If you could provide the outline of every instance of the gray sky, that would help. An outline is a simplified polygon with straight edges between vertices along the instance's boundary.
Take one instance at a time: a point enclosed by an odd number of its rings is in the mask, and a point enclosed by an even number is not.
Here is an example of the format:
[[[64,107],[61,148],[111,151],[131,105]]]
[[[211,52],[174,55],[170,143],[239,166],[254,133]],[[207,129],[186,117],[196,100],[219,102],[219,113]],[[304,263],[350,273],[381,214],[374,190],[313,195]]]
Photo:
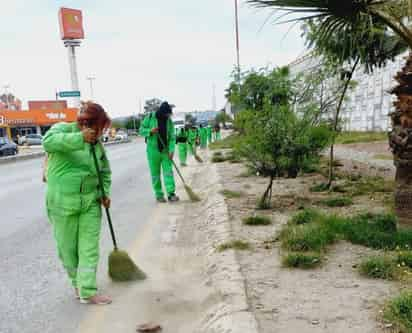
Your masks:
[[[78,52],[78,68],[82,96],[85,100],[91,95],[86,77],[90,75],[96,76],[95,87],[95,99],[100,103],[114,116],[131,114],[139,111],[139,99],[158,97],[176,104],[179,111],[192,111],[196,109],[210,109],[212,104],[212,85],[216,84],[217,105],[220,109],[224,104],[224,91],[230,81],[230,75],[235,62],[234,13],[234,0],[228,0],[160,0],[156,1],[128,0],[69,0],[65,1],[39,0],[0,0],[1,7],[0,51],[0,87],[7,83],[11,85],[11,91],[25,102],[35,99],[53,99],[55,90],[70,90],[70,82],[67,53],[59,36],[57,13],[60,6],[83,9],[86,38]],[[289,31],[289,26],[279,26],[268,23],[260,30],[270,12],[253,9],[242,2],[240,6],[241,62],[243,69],[271,65],[285,65],[304,53],[304,49],[299,30]]]

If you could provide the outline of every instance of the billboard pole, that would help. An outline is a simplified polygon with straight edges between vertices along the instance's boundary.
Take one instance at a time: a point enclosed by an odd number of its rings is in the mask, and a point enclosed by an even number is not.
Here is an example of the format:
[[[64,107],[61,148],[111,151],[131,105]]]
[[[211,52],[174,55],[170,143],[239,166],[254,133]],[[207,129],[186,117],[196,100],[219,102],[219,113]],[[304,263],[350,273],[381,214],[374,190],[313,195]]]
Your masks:
[[[79,83],[77,70],[76,51],[76,47],[79,47],[81,43],[79,40],[65,40],[64,43],[65,46],[68,50],[69,66],[70,70],[71,84],[71,89],[74,91],[79,91]],[[74,107],[79,108],[80,108],[80,97],[74,97],[73,100]]]

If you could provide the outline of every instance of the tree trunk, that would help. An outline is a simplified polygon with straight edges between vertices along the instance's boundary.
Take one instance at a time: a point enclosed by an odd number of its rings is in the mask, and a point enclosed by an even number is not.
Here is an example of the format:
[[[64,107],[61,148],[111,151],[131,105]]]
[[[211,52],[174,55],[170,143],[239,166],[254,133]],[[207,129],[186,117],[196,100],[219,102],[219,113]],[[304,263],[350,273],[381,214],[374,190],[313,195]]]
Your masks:
[[[259,208],[264,209],[269,209],[271,206],[272,190],[274,178],[275,177],[271,175],[270,178],[270,182],[261,199],[259,206]]]
[[[329,174],[327,188],[331,188],[334,176],[334,148],[335,140],[337,133],[340,117],[340,113],[343,105],[344,99],[348,89],[354,73],[359,63],[360,58],[358,57],[350,71],[346,80],[337,108],[334,121],[333,128],[334,134],[333,139],[330,150],[329,163]]]
[[[394,78],[399,83],[396,87],[392,89],[391,93],[397,96],[397,101],[393,103],[396,109],[391,115],[392,125],[392,130],[389,134],[389,143],[394,156],[394,161],[396,168],[396,187],[394,195],[395,197],[395,212],[398,218],[400,227],[408,228],[412,228],[412,134],[412,53],[410,53],[405,66]]]

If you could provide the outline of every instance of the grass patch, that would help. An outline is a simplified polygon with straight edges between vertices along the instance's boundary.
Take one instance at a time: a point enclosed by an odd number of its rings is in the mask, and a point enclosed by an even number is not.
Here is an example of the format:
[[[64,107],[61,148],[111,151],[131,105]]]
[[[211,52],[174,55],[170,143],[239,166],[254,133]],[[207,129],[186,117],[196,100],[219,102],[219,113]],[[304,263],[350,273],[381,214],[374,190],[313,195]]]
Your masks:
[[[299,212],[293,216],[290,222],[293,224],[298,225],[305,224],[313,222],[317,220],[321,217],[321,213],[317,210],[309,208],[306,208]]]
[[[239,240],[233,240],[222,244],[218,246],[217,250],[220,252],[222,252],[230,249],[241,250],[249,250],[251,247],[249,243],[245,241]]]
[[[260,216],[256,215],[258,216],[251,216],[243,219],[243,224],[252,226],[263,225],[268,225],[272,224],[272,222],[270,218],[266,216]]]
[[[213,156],[211,160],[214,163],[221,163],[226,161],[226,158],[223,156]]]
[[[386,180],[382,177],[361,177],[363,178],[348,179],[344,186],[352,196],[360,196],[375,193],[392,193],[395,189],[395,182]]]
[[[253,177],[251,176],[256,176],[256,174],[253,170],[248,168],[247,170],[239,174],[237,177],[244,178]]]
[[[396,326],[402,332],[407,333],[412,332],[412,292],[406,291],[390,301],[386,306],[384,312],[384,318],[389,321]]]
[[[289,253],[282,257],[282,264],[284,267],[295,268],[308,269],[312,269],[318,267],[322,262],[322,258],[320,253],[302,253],[296,252],[298,253]]]
[[[224,197],[228,199],[237,198],[241,198],[244,194],[243,192],[239,191],[233,191],[225,189],[225,190],[220,191],[220,192]]]
[[[310,186],[310,191],[313,192],[324,192],[329,190],[328,184],[326,183],[322,183],[315,185],[311,187]]]
[[[214,142],[209,145],[209,149],[213,150],[220,149],[233,149],[236,144],[240,139],[240,136],[237,134],[233,134],[221,140]]]
[[[385,160],[393,160],[393,156],[385,154],[377,154],[373,156],[374,159]]]
[[[342,132],[336,139],[336,143],[341,144],[363,143],[379,141],[383,141],[388,139],[388,136],[386,132]]]
[[[347,197],[336,197],[334,198],[326,199],[320,202],[323,204],[329,207],[342,207],[349,206],[353,204],[353,200],[351,198]]]
[[[359,267],[359,271],[361,275],[371,278],[376,279],[395,280],[399,279],[400,271],[394,258],[387,256],[373,256],[362,261]]]
[[[335,242],[337,238],[336,234],[328,225],[321,223],[314,223],[316,224],[308,223],[310,224],[296,225],[289,225],[281,231],[280,238],[283,249],[294,252],[319,252],[325,250],[327,246]]]

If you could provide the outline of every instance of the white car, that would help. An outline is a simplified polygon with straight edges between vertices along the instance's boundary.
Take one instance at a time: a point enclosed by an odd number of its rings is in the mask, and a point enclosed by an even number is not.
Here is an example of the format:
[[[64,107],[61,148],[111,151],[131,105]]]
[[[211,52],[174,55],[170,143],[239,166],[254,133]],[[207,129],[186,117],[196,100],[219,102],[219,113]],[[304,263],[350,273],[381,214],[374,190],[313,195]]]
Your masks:
[[[128,139],[128,134],[125,132],[120,131],[118,132],[117,132],[115,136],[115,140],[120,141],[127,141]]]

